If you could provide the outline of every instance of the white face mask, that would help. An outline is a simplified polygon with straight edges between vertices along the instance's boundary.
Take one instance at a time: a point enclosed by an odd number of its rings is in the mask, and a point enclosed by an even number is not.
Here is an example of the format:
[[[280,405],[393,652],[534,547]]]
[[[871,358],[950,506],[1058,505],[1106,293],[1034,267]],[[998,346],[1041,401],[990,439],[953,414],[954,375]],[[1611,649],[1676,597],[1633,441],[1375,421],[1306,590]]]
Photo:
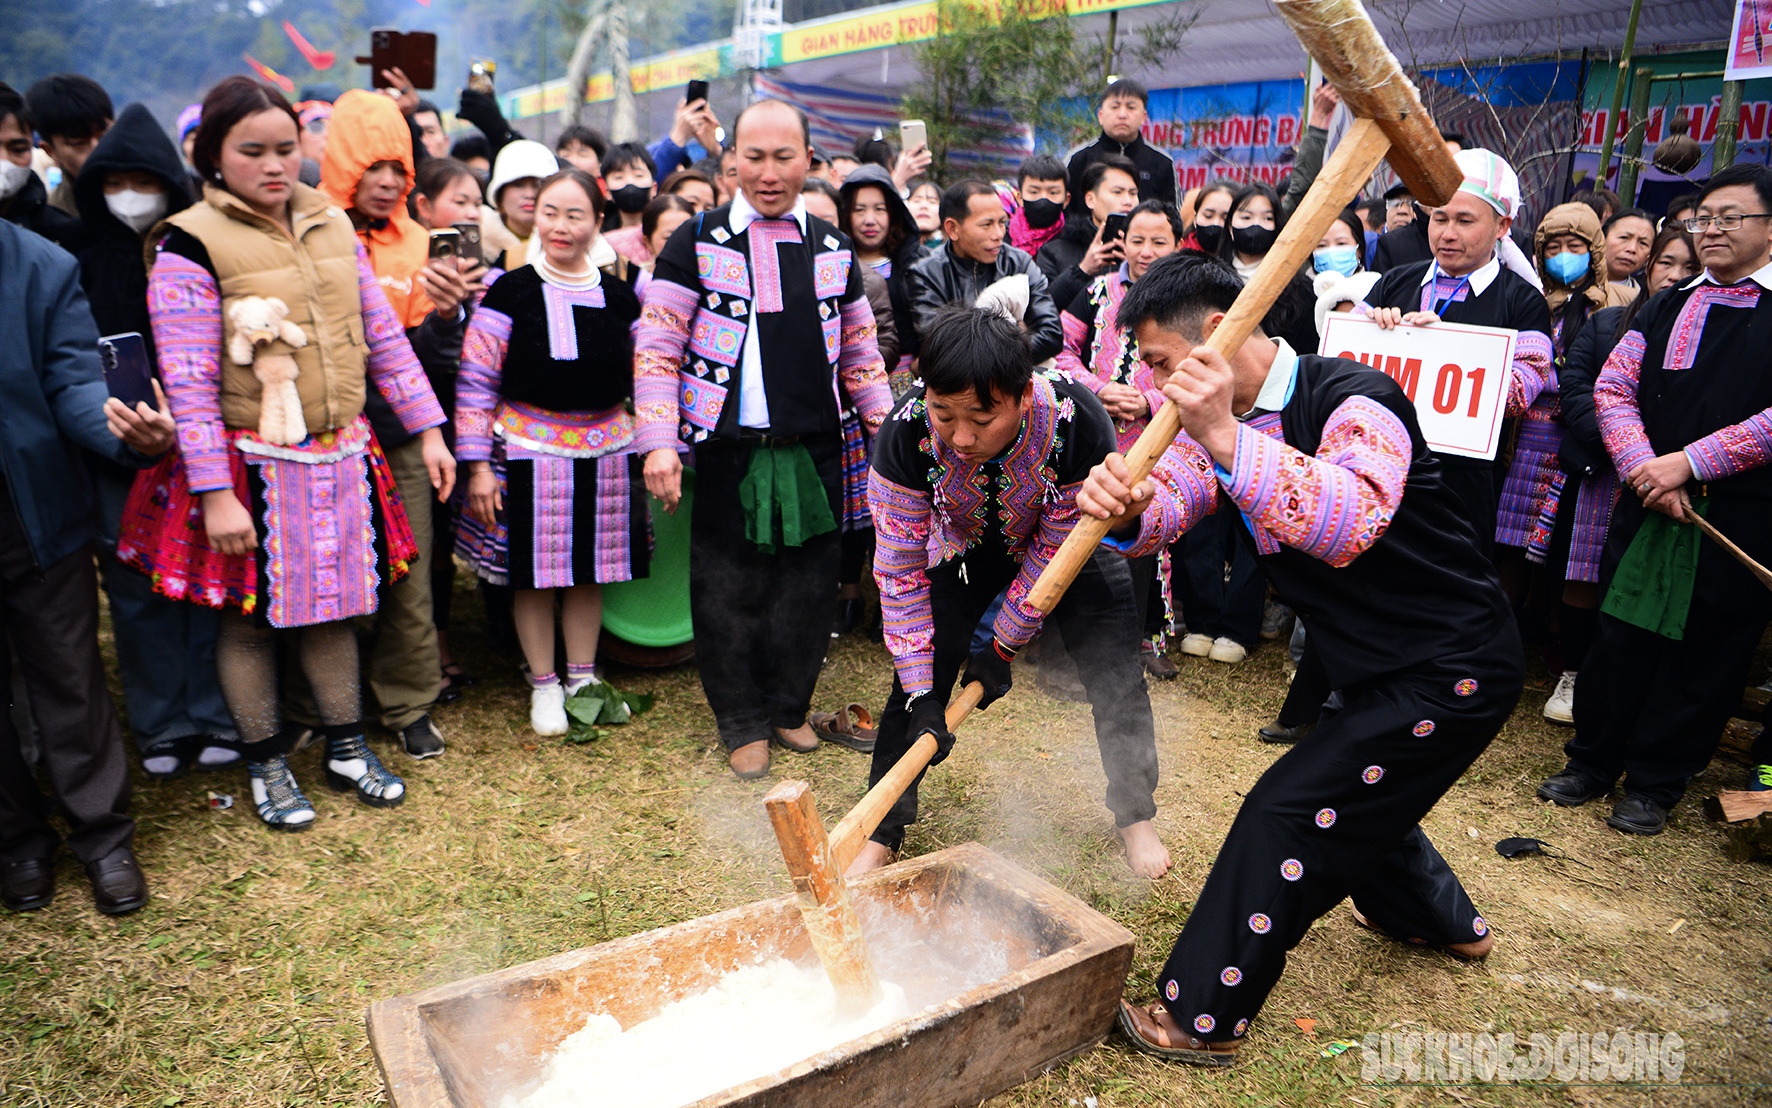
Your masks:
[[[165,215],[168,207],[168,200],[164,192],[149,193],[133,190],[105,194],[106,203],[112,214],[137,234],[144,233]]]
[[[8,200],[22,190],[32,173],[29,167],[20,165],[8,159],[0,158],[0,200]]]

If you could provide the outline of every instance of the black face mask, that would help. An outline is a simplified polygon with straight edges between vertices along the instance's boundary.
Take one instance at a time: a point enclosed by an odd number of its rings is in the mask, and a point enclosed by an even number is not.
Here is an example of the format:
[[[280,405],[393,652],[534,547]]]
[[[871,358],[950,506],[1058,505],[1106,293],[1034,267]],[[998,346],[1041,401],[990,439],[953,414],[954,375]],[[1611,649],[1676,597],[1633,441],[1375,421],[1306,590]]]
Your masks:
[[[1049,199],[1041,198],[1024,202],[1023,209],[1024,218],[1028,226],[1035,229],[1044,229],[1052,226],[1059,220],[1063,212],[1062,205]]]
[[[1224,227],[1220,225],[1196,225],[1193,232],[1194,236],[1200,247],[1204,252],[1216,254],[1222,241]]]
[[[1244,227],[1233,228],[1232,233],[1233,244],[1238,253],[1254,256],[1264,256],[1271,248],[1277,237],[1277,231],[1256,224]]]
[[[651,199],[651,189],[636,185],[625,185],[611,191],[611,199],[617,209],[630,214],[642,212]]]

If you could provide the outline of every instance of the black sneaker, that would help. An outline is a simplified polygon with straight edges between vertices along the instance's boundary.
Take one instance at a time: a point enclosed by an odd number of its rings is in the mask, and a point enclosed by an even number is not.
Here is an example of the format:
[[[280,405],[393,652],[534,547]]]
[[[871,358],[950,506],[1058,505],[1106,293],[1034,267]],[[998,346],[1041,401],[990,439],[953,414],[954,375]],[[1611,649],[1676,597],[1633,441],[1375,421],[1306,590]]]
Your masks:
[[[1546,779],[1535,792],[1538,798],[1551,801],[1560,806],[1573,807],[1579,806],[1610,792],[1612,786],[1571,767],[1566,769]]]
[[[1296,743],[1313,732],[1318,722],[1313,720],[1293,726],[1285,726],[1277,721],[1262,727],[1258,730],[1258,738],[1265,743],[1287,745]]]
[[[1660,833],[1665,828],[1669,810],[1640,794],[1627,793],[1615,805],[1611,814],[1605,821],[1609,826],[1622,831],[1646,836]]]
[[[442,732],[426,713],[400,731],[404,751],[411,757],[418,760],[440,756],[445,750]]]

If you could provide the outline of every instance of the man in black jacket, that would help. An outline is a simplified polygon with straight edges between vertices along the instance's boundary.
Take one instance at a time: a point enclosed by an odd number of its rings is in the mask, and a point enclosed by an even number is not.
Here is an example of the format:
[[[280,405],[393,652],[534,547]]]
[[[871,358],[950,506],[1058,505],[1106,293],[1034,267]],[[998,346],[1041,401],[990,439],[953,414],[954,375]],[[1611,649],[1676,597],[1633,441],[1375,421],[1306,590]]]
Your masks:
[[[78,249],[82,237],[79,219],[49,205],[47,187],[32,169],[33,126],[22,95],[0,81],[0,218],[43,236],[70,250]]]
[[[1175,168],[1171,159],[1144,142],[1142,128],[1147,118],[1148,93],[1142,85],[1130,79],[1121,79],[1110,84],[1102,91],[1097,114],[1103,135],[1093,143],[1075,152],[1069,161],[1070,203],[1067,214],[1085,215],[1083,173],[1090,165],[1109,155],[1119,155],[1132,161],[1137,168],[1138,200],[1156,199],[1177,205]]]
[[[1062,309],[1069,306],[1090,280],[1123,261],[1123,234],[1110,241],[1102,241],[1102,229],[1108,215],[1128,213],[1140,202],[1136,166],[1127,158],[1109,154],[1088,167],[1081,176],[1088,218],[1067,217],[1062,233],[1042,247],[1034,260],[1049,282],[1053,301]]]
[[[916,263],[910,271],[910,298],[919,334],[928,328],[941,308],[956,301],[971,307],[984,290],[1009,276],[1026,275],[1029,286],[1028,300],[1021,321],[1028,334],[1036,364],[1054,357],[1062,347],[1063,337],[1057,308],[1049,291],[1047,279],[1027,253],[1005,243],[1009,216],[992,186],[979,179],[965,179],[950,187],[943,196],[940,208],[945,244]]]

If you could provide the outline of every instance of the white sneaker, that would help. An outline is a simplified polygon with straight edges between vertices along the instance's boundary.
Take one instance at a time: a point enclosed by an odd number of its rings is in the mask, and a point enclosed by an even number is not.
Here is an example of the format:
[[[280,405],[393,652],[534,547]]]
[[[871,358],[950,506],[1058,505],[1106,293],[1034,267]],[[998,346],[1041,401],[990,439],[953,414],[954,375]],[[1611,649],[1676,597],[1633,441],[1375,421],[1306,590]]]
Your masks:
[[[1180,649],[1183,654],[1198,657],[1208,657],[1212,652],[1214,641],[1211,636],[1199,633],[1189,633],[1181,640]]]
[[[1220,637],[1212,642],[1207,656],[1213,661],[1230,664],[1240,663],[1247,658],[1247,649],[1241,644],[1234,640],[1227,637]]]
[[[1571,670],[1565,670],[1560,676],[1555,689],[1543,708],[1543,717],[1551,722],[1563,725],[1574,725],[1573,711],[1577,673]]]
[[[555,683],[532,688],[530,717],[532,730],[538,735],[547,737],[565,735],[569,730],[570,724],[564,708],[566,694],[563,685]]]

